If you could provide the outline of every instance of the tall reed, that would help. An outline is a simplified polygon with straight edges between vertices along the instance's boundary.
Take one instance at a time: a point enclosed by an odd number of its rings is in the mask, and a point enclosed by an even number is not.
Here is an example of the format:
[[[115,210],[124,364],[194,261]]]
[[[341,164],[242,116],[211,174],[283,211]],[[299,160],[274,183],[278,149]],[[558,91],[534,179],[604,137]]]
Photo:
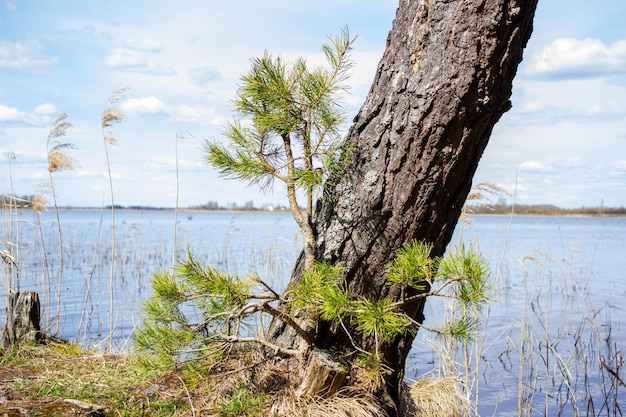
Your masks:
[[[46,208],[48,201],[44,195],[48,188],[46,183],[38,188],[31,202],[33,214],[35,218],[35,226],[39,232],[38,237],[39,243],[41,246],[42,268],[42,284],[44,305],[48,307],[45,310],[47,315],[45,324],[50,325],[51,321],[51,311],[50,307],[51,303],[51,285],[49,263],[46,245],[46,241],[44,237],[41,219],[41,214]]]
[[[67,131],[72,125],[67,120],[67,113],[62,113],[55,121],[53,126],[49,133],[47,140],[47,148],[48,170],[50,182],[50,186],[57,223],[57,229],[59,245],[59,273],[57,297],[57,308],[55,318],[55,335],[58,335],[59,331],[62,286],[63,282],[64,264],[64,258],[63,237],[57,200],[57,196],[53,177],[53,173],[57,173],[63,171],[75,169],[75,161],[65,152],[75,146],[68,142],[62,142],[58,139],[66,135]]]
[[[179,140],[185,139],[184,133],[180,130],[176,133],[175,142],[175,164],[176,186],[175,206],[174,215],[173,245],[172,252],[172,270],[176,264],[177,255],[176,257],[177,249],[177,235],[178,223],[179,201],[180,183],[179,172],[178,145]]]
[[[123,110],[117,105],[123,97],[127,87],[115,90],[106,102],[101,121],[101,127],[107,165],[111,202],[111,255],[109,288],[110,296],[109,327],[109,348],[113,351],[113,331],[114,321],[113,317],[114,311],[114,292],[115,244],[115,204],[113,183],[109,152],[109,145],[114,146],[118,143],[113,134],[112,130],[113,126],[121,123],[125,116]]]
[[[4,195],[0,203],[5,214],[5,242],[6,249],[0,251],[0,256],[7,269],[7,274],[4,281],[5,289],[5,295],[7,303],[9,295],[16,286],[19,292],[18,262],[19,264],[19,246],[13,242],[19,241],[19,231],[17,217],[19,214],[17,210],[17,202],[14,194],[12,168],[12,162],[16,160],[15,152],[9,152],[8,162],[9,170],[9,177],[10,195]]]

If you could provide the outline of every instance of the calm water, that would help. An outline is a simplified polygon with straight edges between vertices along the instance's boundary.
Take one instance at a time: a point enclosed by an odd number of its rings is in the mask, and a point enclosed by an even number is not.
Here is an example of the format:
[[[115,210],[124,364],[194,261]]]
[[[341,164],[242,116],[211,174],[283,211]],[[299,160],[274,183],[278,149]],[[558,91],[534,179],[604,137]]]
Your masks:
[[[452,243],[478,244],[491,265],[494,278],[494,301],[484,313],[484,325],[478,339],[484,341],[472,365],[477,371],[480,393],[478,410],[481,415],[517,415],[518,403],[532,404],[543,416],[546,402],[549,415],[575,415],[577,405],[607,389],[601,362],[618,364],[626,343],[624,305],[626,298],[626,279],[625,218],[573,218],[476,216],[471,226],[458,226]],[[301,246],[295,223],[287,213],[178,212],[175,240],[174,211],[118,211],[115,219],[116,253],[114,268],[114,342],[119,349],[128,345],[133,329],[140,321],[139,307],[149,293],[152,273],[170,268],[174,259],[185,255],[188,248],[208,262],[241,276],[253,270],[280,289],[284,284]],[[70,210],[61,212],[65,253],[60,332],[63,337],[88,344],[101,343],[108,347],[111,252],[111,212]],[[58,239],[54,214],[50,212],[41,215],[41,230],[30,211],[18,214],[18,229],[14,219],[5,219],[0,228],[0,249],[7,249],[4,241],[19,242],[20,272],[11,281],[12,288],[38,291],[44,305],[43,317],[53,319],[56,312],[58,284]],[[407,377],[414,379],[453,365],[440,363],[431,346],[440,340],[426,332],[419,332],[407,366]],[[446,313],[446,304],[440,300],[428,300],[425,326],[436,327]],[[575,359],[589,351],[602,352],[602,358],[588,361],[585,373]],[[626,411],[626,387],[619,386],[616,398],[621,409]],[[561,395],[565,383],[581,392],[573,398]],[[7,271],[3,265],[1,277],[6,287]],[[5,297],[0,297],[0,311],[4,312]],[[597,414],[602,404],[593,404]],[[589,383],[581,380],[586,372]],[[530,360],[527,352],[536,352]]]
[[[257,272],[280,288],[301,248],[297,233],[297,228],[289,213],[179,212],[177,217],[176,240],[174,244],[174,211],[151,211],[117,210],[115,214],[114,308],[113,313],[115,344],[120,346],[126,343],[140,319],[139,311],[142,302],[150,293],[150,280],[154,273],[170,269],[174,259],[185,258],[188,248],[206,262],[235,274],[244,275],[251,271]],[[69,210],[60,212],[64,248],[64,271],[62,291],[60,334],[66,338],[88,344],[100,342],[109,334],[111,246],[111,213],[86,210]],[[41,222],[45,248],[41,243],[40,233],[30,212],[19,213],[19,230],[13,230],[10,240],[6,236],[6,221],[1,239],[14,242],[19,239],[20,275],[12,284],[12,288],[40,292],[44,318],[56,315],[59,268],[58,234],[55,215],[50,212],[42,214]],[[0,308],[3,313],[5,300],[2,296]],[[6,270],[2,269],[2,278],[6,283]],[[48,267],[49,281],[44,266],[47,259]],[[4,313],[0,321],[4,324]]]

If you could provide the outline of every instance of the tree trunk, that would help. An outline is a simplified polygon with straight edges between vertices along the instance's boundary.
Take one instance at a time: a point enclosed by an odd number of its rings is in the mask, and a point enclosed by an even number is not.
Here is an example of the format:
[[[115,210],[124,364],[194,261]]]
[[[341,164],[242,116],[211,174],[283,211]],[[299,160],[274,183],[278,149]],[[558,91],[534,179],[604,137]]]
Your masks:
[[[512,83],[525,46],[530,36],[537,0],[401,0],[373,85],[348,134],[345,170],[327,181],[324,198],[318,205],[315,222],[318,258],[344,266],[352,295],[377,300],[387,296],[398,300],[399,287],[387,285],[385,270],[387,264],[402,245],[413,239],[433,243],[432,256],[442,256],[451,237],[470,189],[474,173],[495,124],[510,107]],[[385,362],[393,371],[387,378],[384,392],[391,403],[389,414],[396,414],[405,361],[413,340],[413,335],[406,335],[383,347]],[[344,330],[319,323],[314,344],[319,348],[333,350],[345,356],[355,351]],[[418,322],[423,322],[424,298],[406,307],[406,312]],[[289,331],[273,328],[275,340],[288,339]],[[373,340],[355,340],[361,349],[372,350]],[[297,279],[302,266],[300,259],[292,279]]]
[[[35,341],[40,341],[43,337],[40,325],[40,302],[37,292],[17,292],[9,295],[8,303],[6,307],[6,323],[3,338],[3,346],[8,347],[21,343]]]

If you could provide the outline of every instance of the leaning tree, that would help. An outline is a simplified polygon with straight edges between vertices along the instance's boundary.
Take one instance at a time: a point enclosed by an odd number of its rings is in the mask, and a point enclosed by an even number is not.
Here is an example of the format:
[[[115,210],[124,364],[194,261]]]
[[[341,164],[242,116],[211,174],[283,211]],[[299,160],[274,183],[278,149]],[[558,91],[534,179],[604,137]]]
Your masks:
[[[267,353],[290,365],[287,372],[302,396],[328,395],[343,385],[364,383],[363,373],[373,375],[368,386],[389,416],[400,415],[404,365],[416,332],[422,326],[425,298],[448,286],[465,307],[474,309],[484,301],[485,271],[480,258],[462,250],[441,261],[472,185],[472,178],[496,122],[510,107],[512,82],[531,32],[536,0],[402,0],[371,90],[344,139],[338,129],[343,117],[337,98],[345,86],[352,40],[346,31],[324,48],[329,68],[309,68],[302,59],[290,65],[268,54],[252,61],[252,69],[243,77],[234,105],[243,120],[232,122],[225,131],[232,147],[215,142],[206,142],[207,159],[224,175],[268,187],[277,179],[285,184],[294,218],[303,232],[304,250],[297,262],[286,292],[279,294],[257,276],[237,278],[203,265],[191,255],[172,273],[157,274],[153,282],[155,297],[145,305],[144,328],[137,333],[136,344],[167,360],[231,352],[233,345],[252,342],[265,346]],[[241,335],[247,316],[260,312],[273,316],[265,337]],[[462,321],[449,332],[460,336],[467,328]],[[201,320],[192,323],[186,313],[195,307]],[[298,202],[298,188],[307,197],[304,209]],[[313,196],[319,188],[324,189],[315,204]]]
[[[387,264],[402,246],[414,239],[432,244],[431,256],[442,256],[449,242],[472,184],[472,179],[495,124],[511,106],[512,82],[531,32],[537,0],[401,0],[400,5],[372,86],[347,135],[345,162],[326,184],[324,196],[319,202],[314,221],[318,259],[342,266],[351,295],[377,301],[384,298],[399,299],[402,285],[388,285]],[[313,346],[335,352],[337,356],[348,357],[356,348],[371,352],[374,340],[365,337],[356,339],[342,326],[333,326],[319,319],[314,334]],[[404,366],[415,334],[408,332],[396,337],[382,348],[385,363],[392,371],[386,377],[386,385],[383,390],[391,401],[398,404]],[[281,320],[274,320],[271,338],[296,347],[298,336]],[[423,321],[424,297],[414,297],[414,303],[404,303],[403,310],[418,323]],[[300,279],[303,269],[302,256],[294,271],[292,282]]]

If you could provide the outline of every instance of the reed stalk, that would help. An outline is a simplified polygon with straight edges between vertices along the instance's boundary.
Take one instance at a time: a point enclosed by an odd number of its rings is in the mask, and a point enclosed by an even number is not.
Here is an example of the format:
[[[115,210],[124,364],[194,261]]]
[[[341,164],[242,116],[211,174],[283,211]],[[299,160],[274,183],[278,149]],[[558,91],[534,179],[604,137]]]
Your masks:
[[[12,170],[12,163],[16,158],[15,153],[11,152],[9,156],[9,180],[12,199],[9,202],[9,219],[13,219],[15,217],[16,221],[10,223],[15,226],[14,228],[15,232],[15,236],[11,236],[7,239],[7,243],[13,241],[19,242],[19,221],[17,221],[19,214],[17,210],[17,203],[14,192]],[[10,245],[9,255],[15,259],[15,262],[7,262],[8,272],[8,283],[9,283],[6,294],[7,298],[13,289],[13,280],[15,285],[16,291],[20,291],[19,267],[17,267],[20,258],[19,253],[19,245],[15,245],[15,252]]]
[[[109,285],[110,300],[109,319],[109,349],[113,351],[113,332],[114,322],[113,318],[114,310],[114,286],[115,254],[116,245],[115,238],[115,203],[113,183],[109,152],[109,145],[114,146],[118,143],[113,134],[112,129],[113,126],[122,122],[125,116],[123,110],[117,105],[124,96],[124,92],[128,88],[120,88],[112,93],[106,103],[105,108],[102,114],[101,127],[106,159],[111,201],[111,255]]]
[[[103,221],[104,215],[104,211],[102,211],[98,225],[97,235],[95,240],[96,244],[93,255],[91,265],[91,269],[88,274],[87,287],[85,291],[85,295],[83,301],[83,305],[81,311],[81,315],[76,334],[76,341],[78,344],[81,330],[83,324],[86,320],[87,303],[91,293],[93,278],[96,268],[99,249],[100,235],[102,228]],[[86,333],[86,326],[85,331]]]
[[[186,138],[182,131],[179,130],[175,138],[175,164],[176,186],[175,208],[174,213],[174,222],[173,239],[172,258],[172,262],[171,266],[173,270],[176,264],[177,252],[177,238],[178,222],[179,202],[180,186],[179,169],[178,146],[178,141]]]
[[[39,233],[38,236],[41,247],[42,265],[42,281],[44,306],[46,306],[46,325],[49,326],[51,322],[51,311],[50,307],[51,303],[51,284],[49,262],[46,247],[46,242],[44,237],[41,219],[41,214],[46,208],[48,202],[44,195],[44,191],[40,188],[34,197],[32,203],[32,208],[35,219],[35,225]]]
[[[57,199],[57,195],[55,185],[53,178],[53,173],[57,173],[63,171],[75,169],[75,162],[65,151],[74,148],[73,144],[66,142],[60,142],[58,138],[65,136],[67,131],[72,125],[67,120],[67,113],[62,113],[55,121],[47,139],[47,155],[48,161],[49,185],[53,201],[57,227],[57,233],[59,245],[59,273],[57,297],[57,305],[55,319],[55,330],[54,334],[58,337],[60,319],[61,297],[63,285],[64,263],[64,255],[63,236]]]

